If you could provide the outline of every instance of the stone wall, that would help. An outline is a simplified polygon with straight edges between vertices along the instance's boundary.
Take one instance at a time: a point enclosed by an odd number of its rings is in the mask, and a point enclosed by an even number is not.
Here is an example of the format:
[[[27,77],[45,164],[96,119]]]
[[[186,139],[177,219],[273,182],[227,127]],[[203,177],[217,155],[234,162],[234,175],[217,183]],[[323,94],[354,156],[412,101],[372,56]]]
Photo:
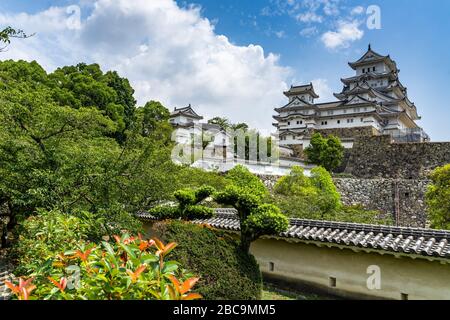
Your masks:
[[[358,138],[355,142],[345,172],[359,178],[388,178],[411,179],[427,179],[429,173],[437,167],[450,163],[450,142],[434,143],[393,143],[390,136],[380,136],[376,137],[370,137]]]
[[[366,137],[379,136],[380,132],[374,128],[372,127],[355,127],[353,128],[343,128],[323,129],[311,130],[311,134],[318,132],[325,136],[333,135],[338,137],[342,139],[348,138],[361,137]]]
[[[398,226],[407,227],[428,227],[425,196],[430,180],[390,179],[365,179],[339,178],[334,180],[336,185],[341,195],[344,205],[363,205],[366,209],[380,211],[382,218],[390,217]]]

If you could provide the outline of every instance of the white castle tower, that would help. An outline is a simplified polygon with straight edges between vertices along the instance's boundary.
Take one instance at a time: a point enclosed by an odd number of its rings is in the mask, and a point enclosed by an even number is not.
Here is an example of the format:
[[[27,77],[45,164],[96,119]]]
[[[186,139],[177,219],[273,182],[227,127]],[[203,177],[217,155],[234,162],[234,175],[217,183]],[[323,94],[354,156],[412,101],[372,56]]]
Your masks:
[[[403,86],[399,79],[399,70],[395,61],[388,56],[384,56],[377,53],[369,46],[368,50],[359,60],[348,64],[356,72],[353,77],[341,79],[344,85],[342,92],[335,94],[337,101],[325,103],[313,103],[319,97],[315,92],[312,84],[301,86],[292,86],[290,90],[284,93],[289,99],[288,105],[274,110],[279,114],[274,117],[282,145],[298,146],[307,147],[313,133],[319,132],[325,135],[333,134],[341,138],[345,147],[351,148],[354,140],[357,136],[391,135],[396,141],[407,142],[429,141],[428,135],[417,125],[416,121],[421,119],[417,112],[417,107],[408,99],[407,88]]]

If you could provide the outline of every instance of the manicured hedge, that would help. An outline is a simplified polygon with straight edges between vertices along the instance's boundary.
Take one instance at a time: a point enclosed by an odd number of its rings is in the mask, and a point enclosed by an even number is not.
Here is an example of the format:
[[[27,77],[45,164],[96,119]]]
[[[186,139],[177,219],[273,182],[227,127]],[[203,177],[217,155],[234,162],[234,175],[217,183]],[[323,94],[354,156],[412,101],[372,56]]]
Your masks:
[[[178,221],[162,222],[155,225],[154,229],[157,235],[166,242],[175,242],[179,245],[170,258],[179,262],[183,267],[201,278],[196,287],[196,292],[200,293],[206,300],[257,300],[261,298],[262,288],[262,276],[255,258],[246,254],[240,249],[239,242],[228,234],[220,231],[213,230],[205,226],[200,226]]]

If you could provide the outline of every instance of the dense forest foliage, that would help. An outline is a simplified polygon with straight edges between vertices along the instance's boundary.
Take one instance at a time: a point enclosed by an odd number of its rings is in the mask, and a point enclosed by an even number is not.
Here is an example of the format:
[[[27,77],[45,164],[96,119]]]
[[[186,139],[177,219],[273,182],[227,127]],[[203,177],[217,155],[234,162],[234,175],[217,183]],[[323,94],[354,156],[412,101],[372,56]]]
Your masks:
[[[130,214],[147,208],[153,204],[171,197],[174,191],[186,186],[202,186],[206,180],[214,186],[221,186],[221,178],[213,173],[205,173],[194,169],[177,166],[170,159],[172,129],[168,121],[169,111],[158,102],[150,101],[139,109],[133,96],[134,92],[127,79],[122,78],[115,72],[103,72],[98,65],[83,64],[61,68],[49,74],[36,62],[5,61],[0,63],[0,212],[10,215],[13,226],[19,218],[35,214],[39,209],[58,210],[76,215],[87,211],[104,220],[104,227],[107,233],[125,227],[135,231],[139,226]]]

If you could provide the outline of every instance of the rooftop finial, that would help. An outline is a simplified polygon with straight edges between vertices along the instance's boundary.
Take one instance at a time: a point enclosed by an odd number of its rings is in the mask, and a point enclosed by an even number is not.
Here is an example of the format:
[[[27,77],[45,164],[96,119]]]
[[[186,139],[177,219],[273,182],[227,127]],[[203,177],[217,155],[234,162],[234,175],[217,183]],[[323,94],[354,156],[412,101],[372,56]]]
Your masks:
[[[369,43],[368,48],[369,52],[371,49],[371,44]]]

